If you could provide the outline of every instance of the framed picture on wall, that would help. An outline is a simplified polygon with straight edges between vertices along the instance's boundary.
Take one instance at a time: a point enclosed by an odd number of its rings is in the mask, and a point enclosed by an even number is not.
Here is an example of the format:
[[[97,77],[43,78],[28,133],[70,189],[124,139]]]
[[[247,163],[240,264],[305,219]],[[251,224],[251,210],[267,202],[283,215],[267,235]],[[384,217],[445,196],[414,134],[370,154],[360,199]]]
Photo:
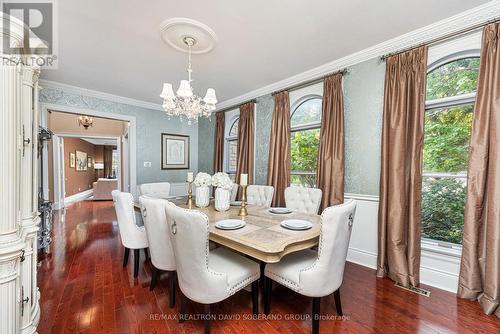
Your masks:
[[[76,171],[86,171],[87,169],[87,162],[88,164],[87,157],[87,153],[85,152],[79,151],[77,150],[75,151],[76,155]]]
[[[92,159],[93,158],[89,157],[87,159],[87,166],[88,168],[92,168]]]
[[[69,154],[69,167],[71,168],[75,168],[75,162],[76,160],[75,153],[71,152]]]
[[[161,133],[161,170],[176,169],[189,169],[189,151],[190,137],[185,135],[181,135]]]

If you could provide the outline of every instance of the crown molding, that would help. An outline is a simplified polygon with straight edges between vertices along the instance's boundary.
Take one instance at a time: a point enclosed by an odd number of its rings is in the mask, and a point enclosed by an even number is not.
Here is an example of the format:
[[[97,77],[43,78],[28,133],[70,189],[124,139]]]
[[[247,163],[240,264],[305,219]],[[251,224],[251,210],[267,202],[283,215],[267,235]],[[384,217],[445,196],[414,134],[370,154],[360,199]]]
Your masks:
[[[304,82],[318,78],[332,72],[390,53],[428,42],[434,39],[453,34],[500,17],[500,0],[495,0],[434,23],[360,51],[282,80],[249,92],[234,98],[223,101],[217,104],[217,110],[222,110],[227,108],[264,95]]]
[[[105,100],[139,107],[147,109],[162,111],[163,110],[160,104],[157,104],[145,101],[130,98],[107,93],[102,92],[79,87],[70,85],[48,80],[44,80],[40,80],[40,85],[44,88],[48,88],[61,90],[67,93],[78,95],[82,95],[86,96]]]

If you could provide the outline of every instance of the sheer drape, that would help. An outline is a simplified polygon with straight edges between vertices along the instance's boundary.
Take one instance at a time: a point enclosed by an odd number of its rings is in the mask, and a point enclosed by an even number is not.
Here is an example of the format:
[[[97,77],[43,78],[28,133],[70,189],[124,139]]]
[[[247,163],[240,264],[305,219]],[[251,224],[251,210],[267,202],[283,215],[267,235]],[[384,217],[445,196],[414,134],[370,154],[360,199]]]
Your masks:
[[[377,276],[386,276],[406,286],[410,285],[417,286],[419,282],[421,224],[421,205],[422,161],[426,79],[427,47],[424,46],[386,58],[386,65],[383,126],[382,133],[382,155],[380,187],[378,250],[378,261]]]
[[[285,206],[284,193],[285,188],[289,186],[290,182],[290,104],[288,91],[282,91],[274,94],[274,100],[275,104],[274,108],[271,129],[269,155],[268,174],[268,185],[274,186],[275,190],[272,206]]]
[[[500,141],[500,22],[484,27],[477,94],[469,152],[469,160],[467,184],[467,199],[465,214],[462,259],[459,280],[458,297],[469,299],[478,300],[485,313],[500,316]]]
[[[342,80],[342,74],[338,73],[324,79],[323,88],[322,119],[318,160],[317,184],[319,189],[323,191],[321,206],[321,210],[327,207],[338,204],[343,203],[344,199],[344,122],[343,103]]]
[[[213,171],[214,173],[223,171],[224,151],[224,139],[225,117],[225,112],[217,112],[216,115],[215,131],[214,142],[214,152]]]

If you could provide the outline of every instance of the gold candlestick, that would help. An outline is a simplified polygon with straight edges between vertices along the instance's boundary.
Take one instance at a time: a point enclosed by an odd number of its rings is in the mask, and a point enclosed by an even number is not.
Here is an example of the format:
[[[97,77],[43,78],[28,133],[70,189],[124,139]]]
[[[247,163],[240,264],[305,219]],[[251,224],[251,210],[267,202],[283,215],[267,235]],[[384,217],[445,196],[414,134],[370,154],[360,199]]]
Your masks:
[[[189,209],[191,209],[193,207],[193,203],[192,188],[192,182],[188,182],[188,197],[187,204]]]
[[[246,207],[246,190],[247,186],[241,186],[242,188],[242,198],[240,210],[238,215],[243,217],[248,215],[248,213]]]

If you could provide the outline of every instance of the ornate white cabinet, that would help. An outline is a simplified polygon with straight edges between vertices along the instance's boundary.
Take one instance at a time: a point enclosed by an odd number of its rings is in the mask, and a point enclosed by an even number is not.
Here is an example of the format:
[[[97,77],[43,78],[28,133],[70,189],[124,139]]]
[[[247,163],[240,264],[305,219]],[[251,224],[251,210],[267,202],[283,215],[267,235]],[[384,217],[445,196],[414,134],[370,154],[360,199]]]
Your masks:
[[[22,64],[12,64],[17,60],[10,57],[8,62],[3,55],[0,67],[0,194],[0,333],[34,333],[40,317],[39,296],[36,279],[37,263],[37,234],[39,222],[37,206],[37,177],[38,95],[38,86],[39,70]],[[14,43],[22,41],[22,35],[15,35],[13,39]]]

